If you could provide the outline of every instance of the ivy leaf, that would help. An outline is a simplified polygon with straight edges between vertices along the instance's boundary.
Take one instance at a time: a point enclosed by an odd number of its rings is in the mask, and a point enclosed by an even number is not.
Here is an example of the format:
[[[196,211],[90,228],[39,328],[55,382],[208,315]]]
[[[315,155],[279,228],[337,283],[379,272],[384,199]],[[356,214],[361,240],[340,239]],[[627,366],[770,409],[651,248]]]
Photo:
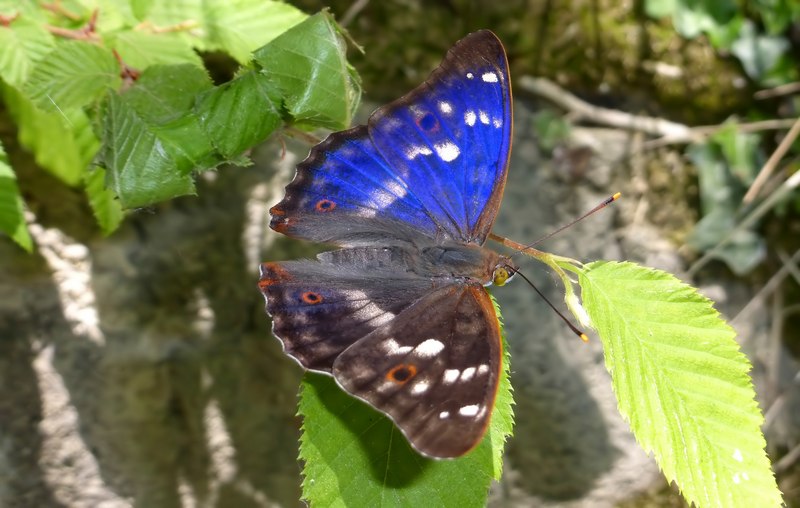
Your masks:
[[[603,343],[606,366],[611,376],[620,411],[629,423],[638,441],[646,451],[652,452],[668,480],[677,483],[687,501],[701,507],[781,507],[781,497],[764,450],[765,441],[760,429],[763,418],[754,399],[754,390],[748,374],[751,366],[734,339],[735,333],[720,317],[708,300],[670,274],[629,263],[595,262],[585,266],[580,274],[583,302]]]
[[[283,95],[285,106],[296,122],[338,130],[348,127],[360,98],[360,83],[346,60],[346,48],[335,24],[327,12],[314,15],[286,32],[254,53],[254,59],[262,67],[262,71]]]
[[[110,51],[97,45],[81,41],[63,42],[36,64],[23,90],[38,107],[48,111],[60,111],[81,108],[101,97],[109,89],[117,89],[121,82],[119,65]]]
[[[23,212],[23,201],[16,182],[16,176],[8,162],[6,154],[2,145],[0,145],[0,231],[8,235],[11,239],[28,252],[32,252],[33,247],[32,240],[28,232]]]
[[[502,470],[502,452],[506,438],[511,434],[513,422],[511,386],[508,379],[509,365],[507,352],[489,430],[481,443],[464,457],[451,460],[434,460],[425,458],[413,450],[403,435],[387,417],[342,391],[331,377],[307,372],[301,387],[299,413],[303,418],[300,457],[304,464],[303,496],[313,506],[429,506],[484,507],[491,479],[499,480]]]

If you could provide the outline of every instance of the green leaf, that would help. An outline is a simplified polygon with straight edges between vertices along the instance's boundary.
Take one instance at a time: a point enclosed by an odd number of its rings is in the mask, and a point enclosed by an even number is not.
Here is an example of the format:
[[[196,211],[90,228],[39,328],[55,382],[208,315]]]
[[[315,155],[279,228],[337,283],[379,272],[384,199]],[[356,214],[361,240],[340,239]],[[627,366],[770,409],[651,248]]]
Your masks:
[[[177,33],[153,33],[140,30],[131,30],[127,29],[115,35],[109,41],[112,47],[117,50],[123,61],[130,67],[141,70],[154,65],[163,64],[191,64],[199,68],[203,67],[202,59],[192,48],[186,38]]]
[[[754,398],[755,393],[748,372],[751,366],[734,339],[735,333],[720,317],[710,301],[668,273],[627,263],[595,262],[585,266],[580,275],[583,302],[603,343],[606,366],[610,373],[620,412],[629,423],[638,441],[646,451],[652,452],[668,480],[677,482],[687,501],[701,507],[776,507],[781,505],[781,497],[764,451],[765,441],[760,429],[763,419]]]
[[[250,70],[232,81],[207,92],[200,97],[195,112],[216,149],[226,158],[231,159],[238,156],[245,150],[264,140],[270,134],[281,125],[282,120],[279,112],[280,96],[264,75]]]
[[[69,110],[51,113],[38,109],[26,98],[12,87],[2,86],[3,99],[18,127],[18,137],[22,145],[34,153],[37,164],[70,186],[78,185],[82,181],[83,175],[92,159],[97,152],[99,144],[87,115],[81,110]]]
[[[715,247],[737,228],[737,213],[745,190],[759,164],[754,135],[740,134],[735,124],[731,124],[714,136],[714,142],[691,145],[686,153],[697,168],[703,217],[696,225],[687,242],[697,250],[704,251]],[[740,229],[735,231],[733,238],[722,248],[715,253],[715,257],[722,260],[737,274],[746,274],[764,259],[766,252],[763,238],[753,231]]]
[[[412,449],[403,435],[388,418],[342,391],[329,376],[307,373],[301,388],[299,413],[303,418],[300,457],[304,464],[303,496],[313,506],[350,506],[354,507],[425,506],[484,507],[492,478],[498,480],[502,472],[502,452],[506,437],[511,433],[513,422],[511,389],[508,377],[509,365],[507,352],[489,430],[481,443],[464,457],[452,460],[432,460],[423,457]]]
[[[133,109],[142,121],[146,123],[149,131],[157,135],[162,149],[166,151],[179,171],[186,173],[196,170],[202,170],[214,167],[221,162],[194,111],[197,96],[211,89],[212,85],[208,76],[204,70],[189,64],[167,66],[153,66],[144,71],[134,87],[128,90],[123,96],[125,104]]]
[[[115,231],[121,223],[124,216],[119,200],[112,190],[105,185],[106,179],[106,172],[104,169],[97,167],[85,174],[85,190],[93,213],[104,235],[109,235]]]
[[[645,0],[644,5],[645,12],[650,18],[659,19],[669,15],[672,15],[676,9],[678,0]]]
[[[672,23],[679,34],[688,39],[692,39],[703,33],[712,33],[729,23],[736,13],[736,3],[732,0],[677,0],[677,7],[672,16]]]
[[[754,24],[749,20],[744,23],[738,37],[731,45],[731,51],[740,61],[745,71],[753,80],[758,81],[777,65],[781,58],[789,49],[789,43],[786,38],[777,36],[766,36],[758,34],[757,30]]]
[[[21,87],[26,81],[35,64],[45,56],[53,47],[55,43],[53,37],[41,24],[27,17],[17,18],[9,27],[0,27],[0,77],[7,83],[15,87]]]
[[[29,234],[24,217],[23,201],[16,182],[16,176],[8,163],[4,148],[0,144],[0,231],[8,235],[11,239],[28,252],[32,252],[33,247],[32,240]]]
[[[306,14],[294,7],[282,2],[266,0],[216,0],[209,3],[205,18],[211,42],[211,48],[224,50],[243,65],[250,61],[252,52],[307,18]]]
[[[104,140],[98,161],[108,172],[108,184],[118,197],[123,208],[128,208],[144,206],[178,196],[196,193],[192,177],[179,170],[175,159],[164,149],[164,145],[152,128],[123,97],[111,93],[108,98],[104,118]]]
[[[285,107],[297,122],[337,130],[348,127],[360,97],[360,83],[346,60],[346,48],[330,15],[324,12],[313,16],[288,31],[254,53],[255,61],[263,68],[263,72],[283,95]]]
[[[61,111],[80,108],[90,104],[101,97],[108,89],[117,89],[121,82],[119,64],[109,50],[88,42],[78,41],[69,41],[61,43],[35,66],[23,90],[37,106],[48,111]]]

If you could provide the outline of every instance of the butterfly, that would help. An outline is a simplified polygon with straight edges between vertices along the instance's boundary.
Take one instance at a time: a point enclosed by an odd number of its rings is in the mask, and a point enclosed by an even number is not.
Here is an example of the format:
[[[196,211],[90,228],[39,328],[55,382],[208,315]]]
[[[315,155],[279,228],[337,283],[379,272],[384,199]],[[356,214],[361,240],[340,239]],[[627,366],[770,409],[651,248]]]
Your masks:
[[[489,425],[503,362],[500,325],[486,286],[504,284],[517,270],[511,259],[484,247],[498,212],[507,176],[512,130],[512,103],[507,58],[501,42],[491,31],[483,30],[471,34],[455,44],[425,82],[406,95],[374,111],[366,124],[329,135],[300,163],[282,201],[271,208],[271,229],[292,237],[331,244],[339,248],[319,255],[317,259],[261,263],[259,283],[274,330],[286,353],[306,369],[331,375],[342,389],[389,416],[419,453],[436,459],[463,456],[480,442]]]

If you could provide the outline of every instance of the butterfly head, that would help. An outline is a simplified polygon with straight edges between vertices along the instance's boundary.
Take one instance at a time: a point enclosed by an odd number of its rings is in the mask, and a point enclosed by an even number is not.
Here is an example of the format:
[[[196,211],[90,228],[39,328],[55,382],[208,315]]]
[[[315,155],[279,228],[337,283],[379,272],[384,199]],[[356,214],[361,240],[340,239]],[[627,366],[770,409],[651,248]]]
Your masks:
[[[512,279],[515,274],[517,273],[518,269],[513,263],[510,257],[503,256],[495,266],[492,275],[492,284],[496,286],[502,286]]]

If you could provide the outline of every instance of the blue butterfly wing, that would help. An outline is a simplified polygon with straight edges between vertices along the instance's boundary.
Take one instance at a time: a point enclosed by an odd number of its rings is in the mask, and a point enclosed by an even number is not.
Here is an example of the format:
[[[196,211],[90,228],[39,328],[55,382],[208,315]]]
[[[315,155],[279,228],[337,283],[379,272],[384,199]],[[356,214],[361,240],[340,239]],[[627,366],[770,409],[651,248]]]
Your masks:
[[[273,230],[292,236],[346,246],[365,245],[423,235],[439,240],[451,239],[482,244],[490,231],[499,207],[506,178],[512,123],[511,94],[506,57],[501,43],[490,31],[480,31],[470,35],[456,44],[426,82],[405,96],[375,111],[367,125],[332,134],[312,150],[308,158],[298,165],[296,178],[287,186],[285,199],[271,209]]]
[[[500,41],[490,31],[481,31],[472,34],[456,44],[426,82],[402,98],[377,110],[370,118],[368,124],[370,136],[375,146],[389,165],[415,192],[416,197],[439,225],[445,228],[451,238],[482,244],[489,233],[499,208],[506,179],[512,127],[511,92],[506,55]]]
[[[304,239],[347,246],[368,245],[404,236],[403,232],[419,231],[434,238],[440,228],[408,186],[384,160],[372,143],[365,125],[348,130],[334,133],[312,149],[308,157],[298,165],[295,179],[287,186],[284,199],[270,210],[272,216],[271,227],[278,232]]]

